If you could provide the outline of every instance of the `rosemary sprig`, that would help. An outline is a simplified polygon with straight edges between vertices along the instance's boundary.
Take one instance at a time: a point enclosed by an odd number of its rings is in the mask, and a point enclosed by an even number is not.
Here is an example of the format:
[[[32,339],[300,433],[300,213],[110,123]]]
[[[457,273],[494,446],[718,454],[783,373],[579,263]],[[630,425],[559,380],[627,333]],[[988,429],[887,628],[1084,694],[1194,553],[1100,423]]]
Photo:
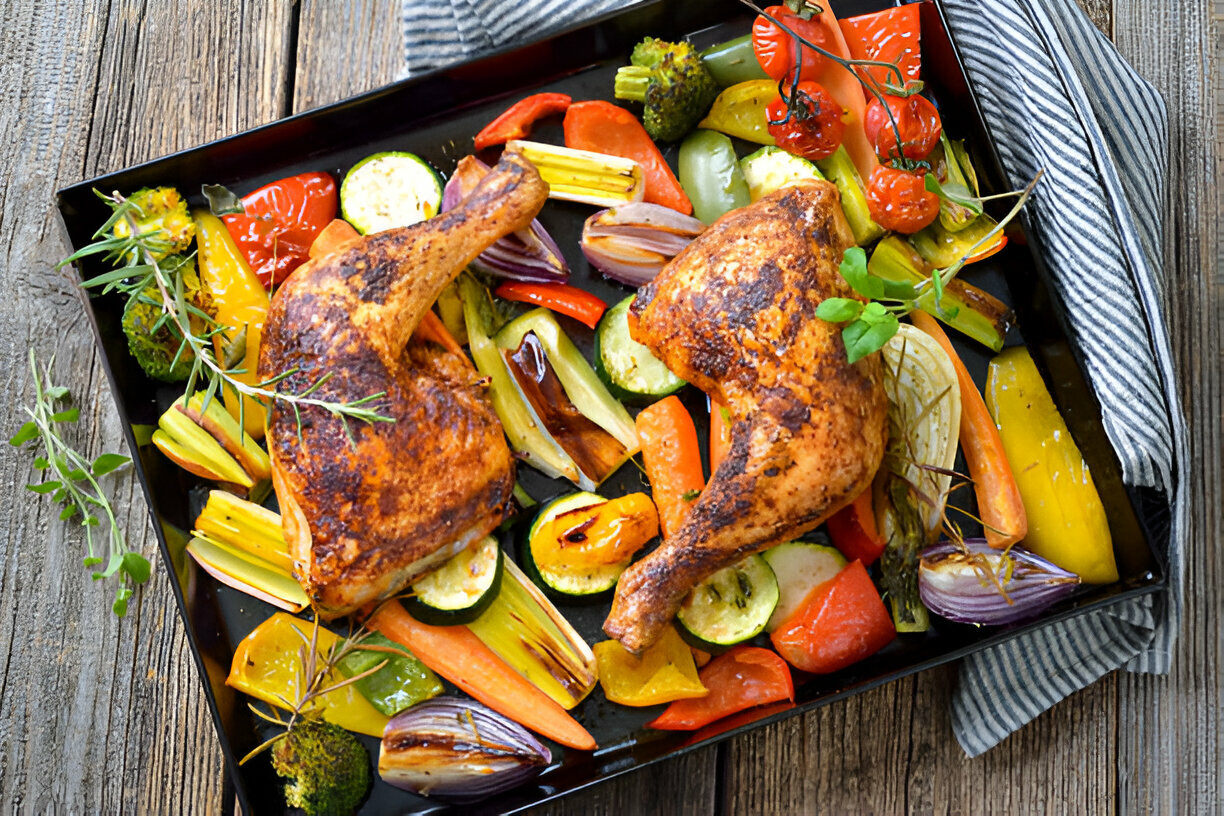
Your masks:
[[[166,269],[158,259],[169,247],[160,230],[142,231],[137,224],[138,206],[117,192],[107,195],[94,190],[112,209],[112,214],[93,236],[96,240],[61,261],[59,267],[93,255],[102,254],[118,268],[86,280],[81,285],[87,288],[102,287],[102,292],[119,291],[131,298],[140,297],[153,285],[160,297],[163,316],[181,339],[178,359],[191,352],[192,366],[187,382],[186,396],[190,397],[202,383],[208,401],[223,387],[268,407],[275,401],[291,409],[301,434],[301,409],[311,407],[321,409],[343,421],[349,433],[348,419],[368,423],[395,421],[377,409],[376,404],[387,392],[378,392],[356,400],[339,402],[318,397],[316,393],[333,375],[329,371],[298,392],[280,391],[273,386],[300,372],[294,368],[252,385],[233,376],[246,370],[233,367],[242,363],[242,354],[229,354],[239,345],[232,341],[227,345],[225,364],[218,360],[213,347],[213,338],[223,330],[211,317],[186,299],[182,275],[175,269]],[[111,231],[121,220],[128,226],[127,235],[119,238]]]
[[[303,643],[299,648],[299,664],[303,666],[297,699],[292,702],[283,697],[279,698],[290,712],[287,718],[274,708],[266,712],[248,702],[248,707],[258,717],[270,723],[283,727],[285,731],[277,734],[256,747],[240,760],[239,765],[244,764],[283,738],[320,698],[372,675],[385,667],[389,659],[384,659],[370,669],[334,683],[327,682],[344,658],[356,650],[376,651],[399,655],[403,652],[378,646],[364,645],[364,641],[374,633],[363,624],[354,630],[350,629],[348,637],[333,642],[321,659],[318,644],[320,621],[316,611],[310,638],[306,637],[296,626],[290,628],[302,638]]]
[[[150,576],[150,564],[142,555],[129,549],[115,516],[113,507],[98,482],[99,478],[129,463],[129,457],[105,452],[91,462],[69,445],[60,434],[60,426],[77,422],[79,409],[56,410],[56,404],[70,397],[68,388],[51,384],[50,365],[40,371],[31,348],[28,361],[35,389],[35,405],[26,409],[30,418],[8,442],[15,447],[37,441],[41,450],[34,462],[35,468],[59,478],[48,478],[40,483],[27,485],[27,489],[37,494],[51,494],[52,500],[64,506],[59,519],[66,521],[77,518],[84,529],[88,554],[83,561],[84,567],[93,568],[106,564],[104,569],[92,571],[94,581],[118,576],[119,585],[112,608],[116,616],[124,616],[135,585],[143,584]],[[106,539],[107,551],[105,559],[95,549],[94,533],[103,517],[107,524]]]

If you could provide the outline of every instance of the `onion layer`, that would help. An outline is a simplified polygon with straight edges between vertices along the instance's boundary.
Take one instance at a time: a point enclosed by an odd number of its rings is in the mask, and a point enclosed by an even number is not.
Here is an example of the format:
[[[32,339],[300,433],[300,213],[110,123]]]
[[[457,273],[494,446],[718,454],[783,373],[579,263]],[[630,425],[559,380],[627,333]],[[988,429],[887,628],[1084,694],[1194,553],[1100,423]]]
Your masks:
[[[475,801],[516,786],[542,771],[551,761],[550,750],[525,728],[475,701],[452,697],[440,697],[419,704],[398,714],[389,721],[384,732],[379,755],[379,774],[387,783],[414,793],[462,803]]]
[[[477,271],[500,278],[532,282],[565,282],[569,276],[569,268],[558,246],[537,219],[533,219],[529,228],[515,232],[500,239],[474,260],[471,265]],[[489,171],[489,167],[475,157],[469,156],[460,161],[455,172],[445,185],[442,202],[442,212],[453,209],[469,194]]]
[[[1020,547],[1002,551],[991,548],[984,539],[967,539],[964,550],[951,542],[943,542],[923,552],[919,568],[919,591],[922,602],[933,612],[949,620],[980,625],[1001,625],[1032,617],[1072,592],[1080,583],[1080,577]]]
[[[664,265],[682,250],[706,228],[701,221],[666,207],[650,203],[632,203],[600,211],[588,218],[584,225],[581,242],[582,251],[589,261],[605,275],[623,283],[636,286],[644,284],[654,278]]]

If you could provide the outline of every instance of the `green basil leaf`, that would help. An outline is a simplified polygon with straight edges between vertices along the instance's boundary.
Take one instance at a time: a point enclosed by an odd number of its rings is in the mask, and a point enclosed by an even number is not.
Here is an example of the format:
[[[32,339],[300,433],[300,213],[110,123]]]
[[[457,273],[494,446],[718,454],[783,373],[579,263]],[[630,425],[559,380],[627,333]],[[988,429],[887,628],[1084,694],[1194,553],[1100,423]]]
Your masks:
[[[841,275],[858,294],[870,299],[878,298],[884,296],[883,280],[868,273],[866,255],[863,249],[859,247],[852,247],[845,252],[839,268]]]
[[[877,323],[870,323],[861,319],[850,324],[842,331],[842,338],[846,349],[848,362],[853,364],[864,357],[881,349],[899,329],[899,323],[890,312],[886,318]]]
[[[49,481],[39,484],[29,484],[25,487],[32,492],[39,494],[48,494],[58,489],[62,486],[60,481]]]
[[[138,553],[130,551],[124,554],[122,560],[121,568],[135,583],[140,584],[148,580],[151,573],[151,568],[148,560]]]
[[[56,422],[66,422],[70,423],[78,421],[79,417],[79,408],[74,407],[54,414],[52,415],[51,419]]]
[[[863,312],[863,303],[853,299],[836,297],[826,299],[819,304],[816,311],[816,316],[821,319],[833,323],[845,322],[856,319]]]

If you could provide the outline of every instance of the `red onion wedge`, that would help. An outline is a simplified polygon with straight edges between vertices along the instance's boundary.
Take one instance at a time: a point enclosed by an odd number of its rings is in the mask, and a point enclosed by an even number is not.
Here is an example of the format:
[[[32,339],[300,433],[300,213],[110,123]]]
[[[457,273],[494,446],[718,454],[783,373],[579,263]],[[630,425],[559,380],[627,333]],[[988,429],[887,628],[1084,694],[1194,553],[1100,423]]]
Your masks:
[[[414,793],[460,803],[476,801],[518,785],[542,771],[551,761],[550,750],[525,728],[475,701],[454,697],[440,697],[416,705],[394,716],[385,727],[379,755],[379,772],[383,781]]]
[[[964,549],[951,542],[942,542],[922,553],[919,568],[919,593],[922,601],[932,612],[952,621],[982,625],[1001,625],[1032,617],[1075,590],[1081,581],[1079,577],[1020,547],[1004,551],[991,548],[984,539],[967,539]]]
[[[533,220],[530,228],[502,237],[470,264],[477,271],[500,278],[539,283],[564,282],[569,278],[569,268],[559,248],[538,220]],[[460,161],[454,173],[445,185],[442,202],[442,212],[454,209],[491,169],[475,157],[469,156]]]
[[[664,266],[705,229],[705,224],[694,218],[657,204],[638,202],[603,210],[588,218],[583,227],[581,247],[589,262],[607,276],[623,283],[639,286],[652,280]]]

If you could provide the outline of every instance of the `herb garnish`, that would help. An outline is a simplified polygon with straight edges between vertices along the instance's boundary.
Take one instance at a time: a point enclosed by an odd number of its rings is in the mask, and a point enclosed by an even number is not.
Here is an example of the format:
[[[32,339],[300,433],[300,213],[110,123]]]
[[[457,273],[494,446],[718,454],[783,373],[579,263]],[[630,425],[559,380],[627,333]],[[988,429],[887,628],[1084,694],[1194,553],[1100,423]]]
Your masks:
[[[35,390],[35,407],[25,409],[30,417],[9,441],[11,446],[20,447],[29,442],[39,442],[40,453],[35,458],[34,467],[58,478],[47,478],[40,483],[26,485],[27,489],[37,494],[51,494],[53,501],[63,505],[59,518],[64,521],[78,519],[85,532],[88,553],[83,562],[86,568],[106,566],[92,573],[94,581],[118,576],[119,584],[112,608],[116,616],[124,616],[135,585],[143,584],[150,577],[150,564],[142,555],[129,549],[116,519],[112,505],[98,483],[99,478],[129,463],[131,458],[113,453],[103,453],[91,462],[69,445],[60,434],[60,426],[77,422],[79,415],[79,408],[57,409],[57,403],[68,400],[71,395],[66,387],[52,385],[49,365],[40,373],[32,348],[28,359]],[[94,533],[102,518],[106,519],[108,552],[105,558],[95,552]]]

